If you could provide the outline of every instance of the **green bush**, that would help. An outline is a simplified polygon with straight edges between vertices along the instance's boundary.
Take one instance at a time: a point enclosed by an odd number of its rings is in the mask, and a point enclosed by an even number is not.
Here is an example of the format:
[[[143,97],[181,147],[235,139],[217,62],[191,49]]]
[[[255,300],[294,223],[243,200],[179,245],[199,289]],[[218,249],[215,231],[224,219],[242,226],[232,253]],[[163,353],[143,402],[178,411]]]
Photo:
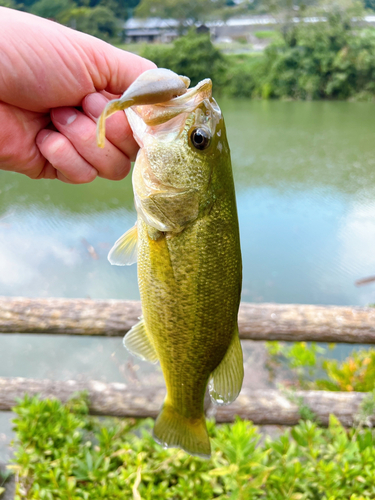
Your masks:
[[[26,397],[14,408],[18,418],[14,421],[17,438],[13,469],[18,478],[16,500],[45,500],[112,499],[157,500],[163,499],[184,500],[236,499],[269,500],[362,500],[375,498],[375,431],[361,427],[346,431],[333,416],[328,429],[319,428],[315,422],[303,421],[277,439],[267,438],[261,442],[261,436],[257,428],[249,422],[238,420],[232,425],[215,426],[209,421],[209,431],[212,438],[213,451],[211,460],[194,458],[179,450],[167,450],[156,444],[150,435],[151,421],[100,419],[87,416],[87,402],[81,397],[64,405],[57,401]]]
[[[250,98],[315,99],[340,99],[357,98],[361,100],[371,100],[375,93],[375,29],[360,29],[352,24],[352,12],[348,10],[337,10],[333,9],[327,13],[327,22],[301,23],[284,32],[284,36],[276,34],[274,43],[267,47],[261,56],[242,55],[224,55],[212,44],[208,35],[199,35],[193,30],[169,46],[146,46],[142,52],[143,56],[152,60],[160,67],[167,67],[178,73],[190,76],[193,85],[207,76],[213,80],[215,92],[221,91],[229,96]]]
[[[348,358],[341,362],[326,358],[326,349],[313,343],[297,342],[289,344],[273,341],[267,342],[268,358],[267,365],[272,378],[278,368],[285,367],[289,370],[290,377],[294,380],[294,385],[299,388],[349,392],[353,391],[364,392],[371,392],[375,390],[375,348],[363,348],[358,351],[354,351]],[[335,347],[331,343],[330,348]]]
[[[33,4],[30,10],[34,14],[43,17],[56,20],[59,22],[63,22],[63,18],[69,10],[75,6],[75,3],[71,0],[56,0],[52,3],[51,0],[39,0]]]
[[[172,46],[146,46],[141,55],[153,61],[160,67],[165,67],[170,69],[179,74],[188,76],[191,80],[191,86],[195,85],[205,78],[211,78],[214,83],[215,89],[221,88],[224,84],[226,70],[226,60],[223,54],[217,49],[213,45],[208,34],[198,34],[192,29],[188,34],[175,40]]]
[[[121,23],[117,20],[113,11],[110,7],[100,4],[90,8],[87,2],[83,2],[71,0],[39,0],[30,6],[30,12],[39,16],[52,19],[58,22],[107,41],[119,41],[121,33]]]
[[[261,72],[262,63],[261,58],[248,56],[232,56],[229,58],[230,64],[227,70],[224,93],[231,97],[249,98],[253,97],[259,84],[260,77],[259,72]]]
[[[328,98],[333,99],[345,99],[356,96],[357,94],[369,96],[375,93],[374,77],[375,73],[375,30],[361,30],[352,23],[352,14],[350,10],[338,10],[333,9],[326,14],[327,22],[309,23],[301,23],[288,31],[281,43],[279,41],[266,48],[264,53],[263,72],[260,76],[264,79],[263,86],[267,84],[270,90],[269,97],[277,98],[310,99]],[[258,89],[258,96],[262,98],[262,85],[255,85]]]
[[[340,363],[336,360],[324,360],[322,366],[328,379],[318,380],[316,382],[317,388],[321,389],[337,391],[350,391],[369,392],[375,390],[375,349],[365,349],[355,352],[344,361]]]
[[[278,38],[279,35],[277,31],[271,30],[259,30],[261,31],[256,31],[254,34],[256,38],[261,39],[273,39]]]
[[[363,7],[357,2],[332,2],[326,4],[321,12],[315,7],[314,15],[326,18],[326,22],[308,23],[301,22],[282,25],[280,31],[259,31],[254,34],[259,38],[269,38],[273,41],[260,56],[238,55],[225,55],[213,45],[208,34],[199,34],[193,29],[186,35],[177,39],[170,45],[148,45],[140,47],[141,55],[153,61],[160,67],[170,68],[177,73],[190,77],[193,86],[206,77],[212,78],[215,94],[220,92],[232,97],[292,99],[356,99],[364,101],[373,100],[375,95],[375,31],[372,27],[364,29],[355,19],[360,19],[363,14]],[[119,15],[125,15],[126,8],[116,0],[103,0],[99,3],[80,0],[40,0],[36,1],[28,0],[23,4],[17,0],[0,0],[0,4],[27,9],[39,15],[55,19],[59,22],[108,41],[119,42],[122,35],[120,24],[112,9]]]
[[[94,8],[84,7],[79,7],[75,8],[70,11],[65,23],[66,24],[74,26],[78,30],[84,32],[102,39],[106,41],[114,41],[116,38],[119,39],[120,27],[114,13],[107,7],[103,5],[98,5]]]

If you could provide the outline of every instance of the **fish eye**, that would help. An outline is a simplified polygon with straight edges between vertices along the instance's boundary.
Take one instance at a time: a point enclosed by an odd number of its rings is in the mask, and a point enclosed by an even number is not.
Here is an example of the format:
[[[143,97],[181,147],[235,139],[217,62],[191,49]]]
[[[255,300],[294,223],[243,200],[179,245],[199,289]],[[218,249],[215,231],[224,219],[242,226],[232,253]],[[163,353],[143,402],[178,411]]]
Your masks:
[[[202,150],[206,149],[209,145],[211,140],[211,136],[207,130],[203,128],[196,128],[194,129],[193,129],[190,135],[191,142],[196,149],[201,150]]]

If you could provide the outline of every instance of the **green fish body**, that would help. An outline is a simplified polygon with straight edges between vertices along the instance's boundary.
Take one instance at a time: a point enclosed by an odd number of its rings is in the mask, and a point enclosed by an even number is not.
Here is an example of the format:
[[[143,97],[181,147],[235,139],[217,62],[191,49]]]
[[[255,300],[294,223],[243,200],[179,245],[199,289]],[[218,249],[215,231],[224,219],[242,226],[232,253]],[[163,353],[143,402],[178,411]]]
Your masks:
[[[210,446],[204,415],[204,399],[207,385],[214,403],[225,404],[232,402],[240,392],[243,376],[242,351],[238,335],[237,318],[240,299],[242,271],[239,232],[232,169],[224,122],[220,109],[211,95],[211,81],[205,80],[179,97],[175,97],[164,103],[140,105],[127,110],[127,116],[141,148],[136,161],[133,174],[133,186],[138,217],[136,226],[117,241],[109,256],[110,261],[117,264],[128,264],[137,260],[139,285],[143,315],[141,321],[127,333],[124,339],[125,346],[136,355],[154,362],[160,361],[167,388],[166,399],[154,427],[154,438],[165,447],[179,447],[194,455],[210,457]]]

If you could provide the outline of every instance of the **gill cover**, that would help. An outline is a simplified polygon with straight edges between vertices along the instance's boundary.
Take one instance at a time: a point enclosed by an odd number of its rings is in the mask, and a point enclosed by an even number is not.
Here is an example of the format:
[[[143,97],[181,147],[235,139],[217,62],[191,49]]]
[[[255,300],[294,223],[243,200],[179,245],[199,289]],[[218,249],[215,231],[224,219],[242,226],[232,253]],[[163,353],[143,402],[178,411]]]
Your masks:
[[[151,237],[156,238],[160,232],[180,232],[191,221],[197,218],[201,201],[199,187],[194,184],[201,174],[197,159],[189,157],[185,151],[192,146],[198,153],[207,147],[221,117],[220,110],[212,96],[212,83],[210,79],[205,79],[192,88],[187,89],[191,80],[166,69],[148,70],[137,78],[120,99],[109,102],[100,117],[97,126],[98,145],[104,145],[105,119],[117,110],[125,110],[134,135],[142,150],[138,154],[133,174],[133,183],[136,209],[138,213],[154,232]],[[137,232],[135,227],[122,236],[115,244],[108,256],[110,263],[116,265],[130,265],[137,261]],[[188,148],[188,140],[177,142],[187,122],[196,123],[197,127],[192,132]],[[191,171],[191,178],[194,182],[185,182],[188,177],[187,168]],[[177,176],[171,177],[167,169],[177,172]],[[207,182],[210,175],[206,174]]]
[[[216,147],[218,125],[221,119],[221,112],[212,96],[212,81],[208,79],[202,81],[182,95],[163,103],[133,106],[125,111],[136,140],[141,147],[133,171],[133,185],[136,208],[139,216],[154,230],[165,233],[179,233],[191,222],[197,218],[204,204],[207,208],[210,204],[209,185],[215,156],[221,153],[220,146]]]

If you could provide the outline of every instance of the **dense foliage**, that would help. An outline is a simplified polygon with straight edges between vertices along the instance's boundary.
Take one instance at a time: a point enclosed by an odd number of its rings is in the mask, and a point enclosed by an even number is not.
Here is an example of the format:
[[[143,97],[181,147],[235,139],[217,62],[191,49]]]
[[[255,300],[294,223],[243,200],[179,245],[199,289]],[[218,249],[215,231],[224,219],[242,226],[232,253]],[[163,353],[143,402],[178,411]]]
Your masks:
[[[53,20],[78,30],[114,43],[121,41],[123,34],[123,26],[124,22],[138,4],[140,0],[22,0],[0,0],[0,6],[4,6],[26,11],[39,16]]]
[[[326,22],[310,23],[301,23],[293,26],[268,47],[262,55],[246,55],[224,56],[214,48],[207,35],[198,35],[192,32],[174,42],[173,46],[147,46],[141,54],[156,62],[160,66],[165,66],[177,72],[192,76],[193,83],[204,76],[212,78],[216,89],[234,97],[309,99],[345,99],[349,98],[372,99],[375,94],[375,29],[362,29],[358,24],[353,24],[353,10],[338,9],[329,11]]]
[[[142,0],[139,5],[136,11],[136,16],[149,17],[159,17],[169,19],[177,19],[181,24],[202,21],[206,20],[207,16],[213,13],[216,9],[225,5],[225,0]]]
[[[364,348],[353,352],[348,358],[341,362],[336,359],[328,359],[327,354],[327,349],[314,343],[298,342],[290,344],[274,341],[267,343],[269,357],[267,365],[272,379],[281,366],[288,369],[284,376],[288,379],[288,386],[292,382],[296,387],[304,389],[316,389],[334,391],[347,391],[370,392],[375,390],[375,348],[368,349]],[[335,346],[331,344],[330,349]]]
[[[267,49],[258,71],[258,78],[254,77],[254,95],[264,95],[264,87],[267,86],[267,94],[271,97],[286,97],[300,99],[335,98],[345,99],[361,93],[365,95],[373,95],[375,91],[374,79],[375,71],[375,32],[371,30],[360,30],[357,25],[352,26],[352,15],[350,11],[333,10],[327,16],[327,22],[301,24],[291,30],[280,44],[274,44]]]
[[[240,499],[295,500],[362,500],[375,498],[375,431],[360,427],[348,431],[332,416],[329,429],[322,429],[310,421],[301,421],[297,426],[275,439],[267,438],[261,443],[259,430],[249,422],[238,420],[233,425],[209,426],[213,447],[212,459],[206,460],[194,458],[179,450],[166,450],[155,443],[150,434],[151,421],[137,422],[133,420],[98,419],[87,416],[87,404],[82,397],[64,405],[54,400],[41,401],[37,398],[26,397],[15,409],[18,416],[14,423],[17,435],[17,446],[13,468],[18,478],[16,500],[116,499],[153,500],[167,499],[180,500]]]
[[[209,77],[214,81],[215,92],[221,91],[231,97],[299,99],[349,99],[372,100],[375,94],[375,29],[370,27],[365,28],[361,21],[364,3],[356,0],[340,0],[318,4],[315,0],[309,0],[290,2],[286,0],[269,0],[261,7],[277,16],[279,23],[279,33],[272,32],[272,43],[260,54],[225,55],[213,45],[208,34],[197,34],[194,28],[170,45],[148,45],[143,48],[142,55],[152,60],[160,67],[167,67],[178,73],[188,75],[194,85],[199,80]],[[124,36],[123,22],[133,11],[146,15],[157,15],[177,18],[182,26],[203,19],[216,9],[218,13],[227,8],[235,10],[235,6],[223,0],[197,0],[193,2],[182,0],[154,1],[148,0],[35,0],[0,0],[0,4],[29,11],[40,16],[50,18],[84,32],[118,44]],[[309,14],[305,8],[314,4],[312,12],[320,22],[294,22],[295,12],[292,7],[296,4],[302,17]],[[271,32],[260,32],[260,39]]]
[[[204,34],[198,34],[192,29],[186,36],[178,38],[172,46],[157,46],[149,45],[145,47],[141,55],[154,61],[160,67],[166,67],[171,69],[177,73],[188,76],[191,80],[191,84],[194,85],[205,78],[210,78],[214,81],[216,86],[221,87],[224,81],[226,69],[225,68],[225,59],[219,50],[214,47],[208,35]]]

